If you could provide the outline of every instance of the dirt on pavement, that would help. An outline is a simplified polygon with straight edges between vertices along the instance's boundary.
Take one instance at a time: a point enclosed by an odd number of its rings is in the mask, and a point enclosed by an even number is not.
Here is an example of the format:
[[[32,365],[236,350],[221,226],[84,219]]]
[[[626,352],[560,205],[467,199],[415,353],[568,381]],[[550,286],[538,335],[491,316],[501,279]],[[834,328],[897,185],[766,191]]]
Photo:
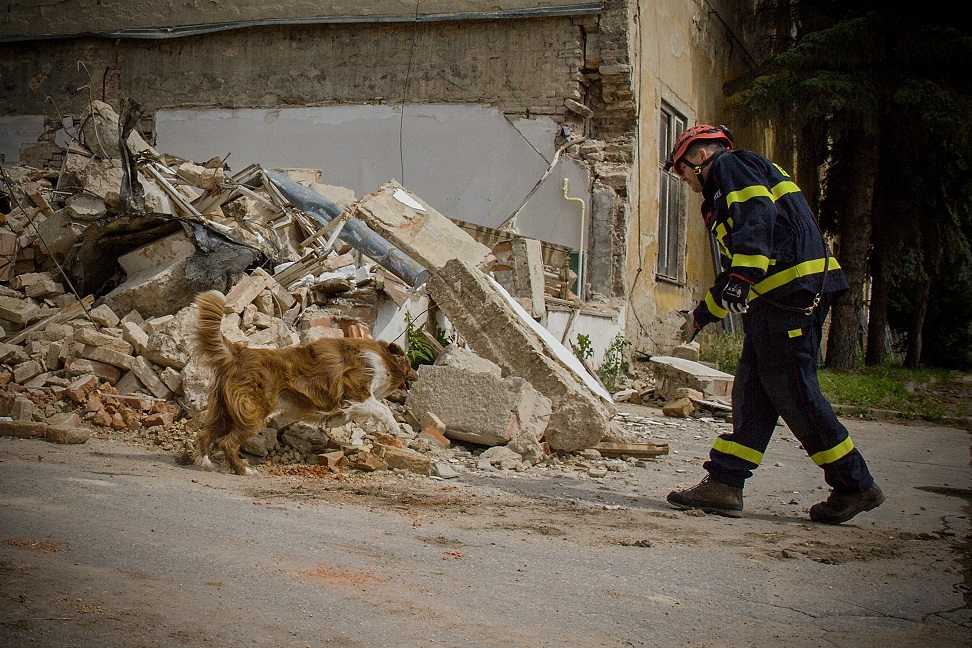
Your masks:
[[[565,646],[969,646],[972,624],[970,435],[955,427],[844,419],[889,501],[841,526],[816,525],[806,517],[810,505],[827,497],[821,475],[786,428],[781,426],[746,492],[746,516],[736,519],[673,510],[664,501],[667,491],[696,483],[713,437],[728,425],[717,417],[668,420],[656,408],[624,405],[624,413],[651,422],[652,440],[669,443],[670,454],[639,462],[564,459],[524,471],[462,469],[456,479],[444,480],[391,472],[330,474],[287,466],[252,477],[210,473],[180,463],[179,453],[118,437],[65,447],[34,440],[0,439],[0,646]]]

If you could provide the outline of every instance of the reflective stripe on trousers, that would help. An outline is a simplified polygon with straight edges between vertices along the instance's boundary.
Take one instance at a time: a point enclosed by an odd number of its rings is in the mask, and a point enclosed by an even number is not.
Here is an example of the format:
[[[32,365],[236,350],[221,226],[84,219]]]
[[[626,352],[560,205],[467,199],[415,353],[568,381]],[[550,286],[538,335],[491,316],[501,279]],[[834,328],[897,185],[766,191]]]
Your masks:
[[[816,360],[821,338],[821,327],[831,300],[826,296],[819,307],[799,329],[780,329],[768,316],[747,318],[742,355],[735,375],[733,389],[733,433],[718,436],[704,466],[717,481],[741,488],[760,462],[781,416],[810,457],[823,468],[826,482],[840,492],[864,491],[874,482],[861,455],[820,390],[816,370]]]

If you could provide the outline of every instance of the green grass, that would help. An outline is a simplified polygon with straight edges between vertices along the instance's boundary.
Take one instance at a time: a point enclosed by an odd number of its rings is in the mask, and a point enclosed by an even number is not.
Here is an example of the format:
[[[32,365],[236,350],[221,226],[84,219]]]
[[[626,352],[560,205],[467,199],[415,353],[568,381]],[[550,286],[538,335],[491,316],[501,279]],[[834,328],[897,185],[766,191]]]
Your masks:
[[[952,411],[934,391],[954,377],[954,372],[942,369],[907,369],[899,365],[890,365],[885,367],[865,368],[845,373],[823,368],[817,371],[821,389],[826,398],[839,410],[841,405],[865,409],[893,410],[905,417],[938,421],[950,415],[968,416],[972,413],[960,407],[960,411]],[[741,352],[743,336],[739,335],[717,334],[700,335],[700,360],[711,363],[720,370],[729,373],[734,373]]]
[[[928,389],[949,381],[951,371],[940,369],[909,369],[893,366],[860,369],[854,372],[845,373],[823,368],[817,372],[822,392],[835,406],[848,405],[865,408],[899,411],[904,417],[938,421],[949,415],[948,409]]]
[[[712,363],[714,367],[726,373],[734,374],[742,350],[743,336],[739,334],[732,335],[723,333],[717,334],[708,333],[700,335],[698,339],[700,346],[700,360]]]

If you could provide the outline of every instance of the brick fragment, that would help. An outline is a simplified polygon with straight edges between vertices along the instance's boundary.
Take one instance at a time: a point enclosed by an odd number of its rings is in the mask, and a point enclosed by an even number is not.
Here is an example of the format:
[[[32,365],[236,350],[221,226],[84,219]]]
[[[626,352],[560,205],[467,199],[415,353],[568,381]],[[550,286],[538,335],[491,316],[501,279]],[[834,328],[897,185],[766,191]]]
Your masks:
[[[366,472],[370,472],[387,469],[389,464],[373,453],[366,451],[359,451],[348,458],[350,467],[354,469]]]
[[[171,412],[165,412],[163,411],[149,414],[145,416],[142,422],[147,427],[160,426],[167,427],[172,425],[173,421],[173,416]]]
[[[66,358],[64,361],[64,368],[69,376],[76,376],[93,375],[102,381],[108,382],[112,384],[116,384],[122,376],[122,371],[118,368],[112,365],[97,361],[84,358]]]
[[[65,388],[64,394],[73,401],[80,404],[86,402],[88,397],[98,386],[99,379],[93,375],[86,375],[79,378]]]
[[[322,453],[318,454],[318,458],[319,464],[328,468],[333,471],[337,470],[345,461],[345,455],[343,451],[331,451],[333,452]]]
[[[439,430],[432,426],[428,426],[423,428],[418,438],[425,438],[434,444],[440,447],[448,447],[451,443],[449,439],[444,436]]]

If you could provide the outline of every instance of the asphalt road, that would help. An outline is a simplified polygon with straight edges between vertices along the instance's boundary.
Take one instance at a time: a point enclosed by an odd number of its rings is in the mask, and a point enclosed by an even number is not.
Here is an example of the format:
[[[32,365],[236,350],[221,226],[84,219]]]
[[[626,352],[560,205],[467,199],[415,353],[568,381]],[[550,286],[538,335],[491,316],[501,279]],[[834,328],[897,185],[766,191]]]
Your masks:
[[[712,423],[660,426],[658,436],[670,444],[672,454],[598,479],[570,467],[522,472],[470,471],[451,481],[393,475],[331,478],[259,475],[251,478],[202,472],[153,449],[93,439],[80,446],[62,446],[36,440],[0,439],[0,646],[349,646],[532,646],[690,646],[883,647],[972,645],[970,530],[970,434],[964,430],[851,421],[847,423],[888,497],[887,504],[836,528],[811,523],[805,513],[811,504],[826,497],[819,472],[782,427],[746,492],[747,516],[739,520],[674,511],[663,502],[668,489],[694,484],[702,475],[700,465],[716,431]]]

